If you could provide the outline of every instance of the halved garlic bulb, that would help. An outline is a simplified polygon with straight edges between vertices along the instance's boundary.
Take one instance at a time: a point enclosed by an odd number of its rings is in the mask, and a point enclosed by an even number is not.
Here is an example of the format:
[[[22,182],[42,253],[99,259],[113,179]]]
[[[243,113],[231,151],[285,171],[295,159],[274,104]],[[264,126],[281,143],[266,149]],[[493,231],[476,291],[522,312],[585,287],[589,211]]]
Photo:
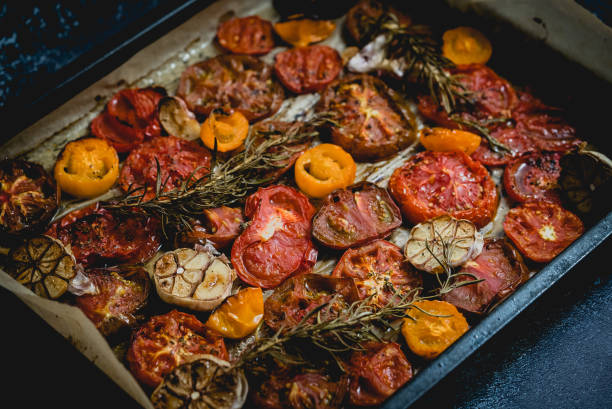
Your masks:
[[[77,274],[76,261],[71,251],[59,241],[46,235],[40,235],[26,239],[24,243],[13,249],[9,254],[10,265],[9,273],[17,281],[31,290],[38,295],[45,298],[56,299],[60,297],[68,290],[70,282]]]
[[[443,215],[418,224],[412,228],[404,249],[404,254],[407,260],[418,269],[434,274],[442,273],[445,269],[443,263],[451,267],[456,267],[477,256],[482,252],[484,240],[482,235],[473,223],[467,220],[459,220],[447,215]]]
[[[168,303],[198,311],[205,311],[212,310],[231,294],[233,282],[236,278],[236,274],[230,266],[229,260],[223,255],[218,255],[214,250],[201,245],[197,250],[186,248],[182,248],[166,253],[154,264],[154,280],[157,292],[161,299]]]
[[[152,392],[151,401],[156,409],[186,408],[201,409],[237,409],[242,408],[246,400],[248,389],[247,380],[242,369],[233,367],[227,362],[211,355],[199,355],[178,366],[163,379],[162,383]]]

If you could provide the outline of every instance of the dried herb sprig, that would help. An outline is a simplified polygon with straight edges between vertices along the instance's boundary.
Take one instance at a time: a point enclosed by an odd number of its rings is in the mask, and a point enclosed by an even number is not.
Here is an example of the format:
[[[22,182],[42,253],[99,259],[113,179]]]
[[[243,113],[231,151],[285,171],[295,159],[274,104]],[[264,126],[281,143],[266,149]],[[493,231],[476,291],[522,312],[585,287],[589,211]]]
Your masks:
[[[475,130],[484,137],[487,141],[491,150],[497,153],[511,153],[510,148],[504,144],[500,142],[490,134],[489,130],[483,124],[463,118],[456,114],[451,115],[452,120],[457,123],[471,128]],[[486,123],[505,122],[509,119],[506,118],[495,118],[487,121],[489,122]]]
[[[372,304],[372,296],[355,302],[332,318],[322,319],[328,315],[322,313],[325,309],[333,307],[334,299],[317,307],[304,316],[298,324],[290,328],[282,328],[270,336],[262,335],[261,326],[256,333],[255,340],[250,349],[241,356],[233,366],[254,365],[263,359],[270,358],[285,364],[303,364],[308,361],[290,346],[305,342],[331,354],[341,370],[343,365],[338,358],[337,354],[354,350],[363,350],[363,343],[371,341],[383,341],[381,334],[387,330],[397,331],[399,329],[392,322],[402,318],[407,318],[406,310],[410,308],[417,308],[412,304],[419,299],[417,288],[402,294],[386,305],[380,308]]]
[[[457,288],[478,283],[484,281],[484,279],[480,279],[474,275],[466,272],[456,273],[454,271],[450,264],[450,260],[454,250],[454,242],[450,243],[444,240],[442,236],[436,231],[433,233],[438,236],[442,247],[442,254],[439,258],[432,250],[428,241],[425,242],[425,246],[427,250],[443,269],[445,275],[444,280],[440,278],[440,274],[435,274],[437,281],[440,286],[432,296],[433,297],[441,296],[452,291]],[[472,278],[467,280],[458,280],[459,276],[466,276]]]
[[[284,167],[291,156],[296,153],[295,146],[313,138],[317,133],[316,128],[325,123],[334,123],[329,114],[323,113],[316,116],[301,127],[293,127],[285,134],[276,134],[274,138],[264,138],[263,142],[259,135],[250,134],[245,141],[245,149],[227,160],[213,167],[211,174],[195,180],[193,173],[177,188],[166,190],[166,181],[161,179],[161,171],[159,163],[157,169],[157,180],[152,192],[148,186],[130,189],[121,199],[108,203],[103,206],[115,212],[131,212],[134,208],[147,215],[159,217],[166,235],[168,228],[183,229],[191,228],[190,219],[202,214],[203,209],[232,205],[243,202],[248,195],[254,192],[257,188],[273,181],[272,171]],[[216,162],[216,149],[213,157]]]
[[[371,21],[366,27],[376,27],[369,36],[371,40],[381,35],[386,36],[386,55],[389,60],[402,60],[405,67],[403,77],[409,79],[415,78],[420,83],[426,85],[432,98],[445,109],[447,113],[453,112],[459,102],[471,104],[471,94],[459,80],[457,76],[448,71],[455,66],[453,62],[442,55],[438,42],[434,40],[430,28],[424,25],[405,26],[400,23],[396,15],[391,12],[386,12],[375,22]]]

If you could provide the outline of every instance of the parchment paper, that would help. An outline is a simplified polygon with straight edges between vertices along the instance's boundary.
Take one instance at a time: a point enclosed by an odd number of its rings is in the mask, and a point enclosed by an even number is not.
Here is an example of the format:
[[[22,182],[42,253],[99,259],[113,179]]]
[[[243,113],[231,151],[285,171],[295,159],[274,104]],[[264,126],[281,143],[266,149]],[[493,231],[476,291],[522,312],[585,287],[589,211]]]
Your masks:
[[[212,43],[219,18],[231,9],[239,16],[254,14],[273,20],[278,19],[269,0],[226,0],[215,3],[149,46],[137,53],[117,69],[79,94],[59,108],[13,138],[0,149],[3,154],[9,157],[21,156],[51,169],[59,152],[66,143],[88,133],[89,122],[101,111],[109,98],[118,90],[131,86],[161,85],[174,95],[180,74],[188,65],[220,53]],[[584,10],[561,16],[557,14],[566,7],[580,7],[567,0],[546,1],[500,1],[447,0],[453,6],[472,7],[490,12],[495,9],[497,15],[517,22],[519,27],[529,30],[524,24],[525,15],[518,12],[526,10],[528,4],[538,3],[539,16],[546,20],[549,31],[549,43],[610,80],[610,53],[600,54],[602,48],[610,47],[610,28],[599,26],[592,15],[586,16]],[[145,408],[152,408],[151,402],[132,375],[114,355],[107,342],[79,309],[62,303],[41,298],[16,282],[5,272],[0,270],[0,285],[13,293],[31,308]],[[360,164],[358,170],[357,180],[366,179],[385,186],[391,171],[403,163],[414,151],[411,146],[391,160],[374,164]],[[564,22],[567,34],[577,30],[599,38],[598,48],[586,50],[578,40],[566,43],[557,41],[556,18]],[[304,95],[284,102],[279,118],[290,119],[301,114],[318,100],[317,95]],[[484,229],[486,234],[499,235],[501,222],[508,208],[504,199],[494,222]],[[340,36],[342,22],[340,18],[335,34],[324,42],[340,51],[345,47]],[[332,258],[318,262],[315,268],[316,272],[328,272],[335,262]],[[407,230],[399,229],[389,239],[397,244],[404,244]],[[279,47],[263,59],[272,63],[274,54],[284,48]],[[499,172],[494,173],[494,178],[499,180]],[[589,24],[583,30],[582,24]],[[550,7],[563,4],[563,7]]]

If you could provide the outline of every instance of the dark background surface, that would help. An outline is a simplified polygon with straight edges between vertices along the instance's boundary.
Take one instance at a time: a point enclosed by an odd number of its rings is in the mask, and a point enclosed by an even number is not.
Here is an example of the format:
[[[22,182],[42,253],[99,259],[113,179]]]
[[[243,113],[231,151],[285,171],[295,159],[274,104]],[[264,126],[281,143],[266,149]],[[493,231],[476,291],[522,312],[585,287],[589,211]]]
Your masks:
[[[494,408],[575,408],[612,407],[612,286],[610,260],[612,241],[608,240],[597,250],[416,403],[413,407]],[[42,115],[53,103],[58,104],[86,85],[114,68],[120,61],[203,7],[205,2],[193,5],[174,0],[129,1],[75,0],[59,2],[11,1],[0,4],[0,120],[4,125],[3,138],[12,136],[18,129]],[[4,317],[1,346],[5,357],[3,365],[5,400],[17,399],[24,407],[34,407],[34,402],[44,402],[46,407],[136,407],[135,402],[19,300],[4,290],[0,290],[0,308]],[[164,22],[130,43],[118,58],[74,79],[82,69],[96,62],[109,51],[156,21],[166,18]],[[605,22],[610,22],[612,6],[608,0],[582,1]],[[51,103],[40,109],[34,102],[42,96]],[[182,12],[168,18],[172,11],[185,6]],[[71,79],[70,86],[55,88]]]

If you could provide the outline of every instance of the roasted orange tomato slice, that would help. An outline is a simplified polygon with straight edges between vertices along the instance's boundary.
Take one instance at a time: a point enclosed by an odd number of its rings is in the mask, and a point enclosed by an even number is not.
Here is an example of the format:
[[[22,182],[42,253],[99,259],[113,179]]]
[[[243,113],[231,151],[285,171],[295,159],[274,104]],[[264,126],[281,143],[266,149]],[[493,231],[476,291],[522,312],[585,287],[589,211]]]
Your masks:
[[[238,148],[242,145],[248,134],[249,124],[245,116],[239,112],[228,114],[216,112],[212,112],[202,125],[200,131],[200,136],[205,146],[212,150],[215,148],[215,140],[218,152],[226,152],[234,150]]]
[[[433,359],[439,355],[466,332],[469,327],[465,318],[457,309],[454,305],[444,301],[429,300],[419,301],[414,303],[415,308],[407,309],[406,314],[411,318],[405,318],[402,327],[402,333],[410,350],[417,355],[429,359]]]
[[[427,150],[444,152],[451,151],[462,151],[469,155],[476,151],[480,144],[481,140],[480,136],[470,132],[455,129],[451,129],[440,127],[435,127],[433,128],[425,128],[420,131],[420,142]]]
[[[333,191],[342,188],[349,186],[354,180],[356,172],[356,165],[350,154],[343,150],[340,146],[332,144],[320,144],[303,153],[298,159],[295,165],[295,180],[299,188],[311,197],[322,198]]]
[[[492,52],[492,46],[489,40],[479,31],[470,27],[459,27],[446,31],[443,35],[443,45],[442,47],[443,55],[457,65],[477,63],[484,64],[490,59]]]
[[[210,329],[215,331],[224,337],[228,338],[237,339],[245,337],[254,331],[263,318],[264,308],[263,294],[261,288],[249,287],[226,299],[224,303],[212,313],[205,325]]]
[[[291,20],[283,22],[278,22],[274,24],[274,29],[279,36],[286,42],[296,47],[303,47],[313,43],[319,42],[324,40],[332,34],[336,27],[334,21],[322,20],[300,19],[298,20]]]
[[[116,181],[119,174],[119,160],[116,150],[106,140],[97,138],[87,138],[68,143],[59,157],[55,165],[54,174],[56,180],[62,190],[76,197],[83,198],[91,198],[100,195],[109,190]]]
[[[151,387],[156,387],[168,373],[172,372],[177,366],[186,362],[195,355],[210,354],[224,360],[228,360],[228,353],[223,338],[209,330],[193,315],[174,310],[165,314],[152,317],[132,335],[131,343],[126,355],[130,370],[134,376],[141,384]]]

